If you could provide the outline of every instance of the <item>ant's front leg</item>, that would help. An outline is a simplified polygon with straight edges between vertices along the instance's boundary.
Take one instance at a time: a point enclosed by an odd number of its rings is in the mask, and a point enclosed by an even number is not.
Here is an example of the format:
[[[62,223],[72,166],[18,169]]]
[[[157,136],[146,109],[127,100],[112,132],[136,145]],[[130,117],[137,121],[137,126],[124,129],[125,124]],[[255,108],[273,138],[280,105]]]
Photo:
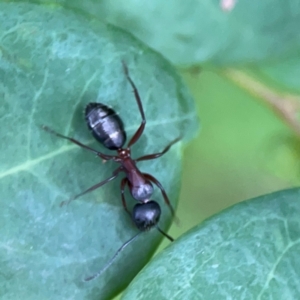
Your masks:
[[[159,188],[161,192],[165,202],[168,206],[170,209],[172,215],[175,219],[175,221],[178,225],[179,224],[179,220],[176,216],[175,211],[171,203],[163,186],[162,185],[156,178],[149,174],[143,173],[143,176],[147,179],[152,182]]]
[[[125,210],[129,215],[131,218],[131,214],[127,207],[126,201],[125,199],[124,190],[127,183],[128,185],[128,180],[127,178],[123,178],[120,185],[121,185],[120,190],[121,188],[121,197],[123,206]]]

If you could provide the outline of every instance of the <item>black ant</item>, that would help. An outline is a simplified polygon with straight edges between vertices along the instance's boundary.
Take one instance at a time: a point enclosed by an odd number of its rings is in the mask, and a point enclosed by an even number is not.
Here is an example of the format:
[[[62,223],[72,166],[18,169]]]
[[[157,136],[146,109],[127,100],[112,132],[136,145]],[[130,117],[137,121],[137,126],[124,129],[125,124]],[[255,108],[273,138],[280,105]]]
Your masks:
[[[120,117],[116,114],[114,110],[103,104],[99,103],[90,103],[86,106],[85,113],[85,117],[87,124],[93,135],[102,145],[108,149],[117,151],[117,155],[108,155],[91,148],[72,138],[60,134],[43,125],[43,129],[61,138],[69,140],[77,145],[94,153],[105,161],[113,160],[121,165],[113,172],[112,176],[80,193],[67,201],[62,201],[61,206],[68,204],[79,197],[100,187],[113,180],[118,176],[120,172],[124,172],[126,177],[121,180],[120,188],[123,207],[130,216],[140,232],[122,245],[105,267],[95,274],[85,279],[87,281],[94,279],[104,272],[112,263],[115,259],[117,255],[141,233],[154,227],[167,238],[171,241],[175,240],[159,228],[158,223],[161,213],[160,205],[155,201],[150,199],[153,193],[153,183],[159,188],[166,203],[170,209],[173,216],[175,216],[175,212],[163,187],[159,181],[151,175],[140,171],[136,165],[139,161],[155,159],[166,153],[180,138],[174,140],[161,152],[142,156],[136,159],[131,159],[131,151],[130,147],[137,142],[143,133],[146,124],[146,120],[141,100],[137,89],[129,74],[126,64],[123,61],[123,68],[125,75],[131,86],[142,118],[142,122],[129,142],[126,148],[123,147],[126,141],[126,134],[123,123]],[[124,194],[124,190],[126,185],[128,186],[132,196],[140,203],[136,204],[133,209],[131,214],[127,207]]]

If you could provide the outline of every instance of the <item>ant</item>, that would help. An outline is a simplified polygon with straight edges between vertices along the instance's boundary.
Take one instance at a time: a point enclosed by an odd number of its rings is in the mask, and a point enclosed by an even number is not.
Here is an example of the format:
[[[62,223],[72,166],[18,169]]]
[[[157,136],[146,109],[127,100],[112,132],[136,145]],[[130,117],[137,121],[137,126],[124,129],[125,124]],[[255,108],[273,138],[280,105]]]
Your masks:
[[[141,172],[136,165],[137,162],[147,160],[156,159],[166,153],[174,144],[180,140],[180,137],[168,144],[161,152],[145,155],[135,159],[131,159],[131,146],[135,144],[142,135],[146,125],[146,119],[142,103],[137,89],[129,74],[126,63],[122,62],[124,74],[132,88],[139,110],[142,120],[141,124],[134,134],[125,148],[126,134],[122,120],[113,109],[101,103],[90,103],[86,106],[85,113],[86,122],[94,137],[98,141],[107,149],[117,151],[117,155],[108,155],[98,151],[70,137],[65,136],[54,131],[47,126],[43,126],[44,130],[59,137],[67,140],[79,146],[92,152],[105,161],[112,160],[120,164],[110,177],[91,187],[77,195],[67,201],[63,201],[60,206],[67,204],[83,195],[88,193],[104,185],[113,180],[118,176],[120,172],[124,172],[126,176],[121,181],[120,186],[122,203],[124,208],[129,215],[140,232],[135,235],[121,246],[110,261],[98,272],[83,280],[88,281],[101,275],[113,262],[120,252],[143,232],[149,230],[154,227],[162,234],[172,242],[174,239],[162,230],[157,224],[160,218],[161,212],[160,205],[155,201],[150,199],[153,193],[153,183],[159,188],[165,201],[174,217],[175,213],[165,190],[161,184],[156,178],[149,174]],[[128,210],[125,199],[124,192],[126,184],[133,198],[139,202],[133,208],[132,213]]]

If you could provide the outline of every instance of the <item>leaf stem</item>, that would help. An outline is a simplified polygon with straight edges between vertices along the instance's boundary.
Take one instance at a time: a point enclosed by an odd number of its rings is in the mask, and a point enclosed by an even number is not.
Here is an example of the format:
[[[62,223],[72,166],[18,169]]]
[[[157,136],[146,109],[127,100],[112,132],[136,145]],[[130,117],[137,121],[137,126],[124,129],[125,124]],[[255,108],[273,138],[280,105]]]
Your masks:
[[[263,84],[254,78],[242,71],[234,69],[225,69],[222,73],[228,78],[247,91],[265,104],[275,112],[296,134],[300,139],[300,123],[297,117],[297,115],[300,110],[300,97],[289,94],[284,94],[277,91]]]

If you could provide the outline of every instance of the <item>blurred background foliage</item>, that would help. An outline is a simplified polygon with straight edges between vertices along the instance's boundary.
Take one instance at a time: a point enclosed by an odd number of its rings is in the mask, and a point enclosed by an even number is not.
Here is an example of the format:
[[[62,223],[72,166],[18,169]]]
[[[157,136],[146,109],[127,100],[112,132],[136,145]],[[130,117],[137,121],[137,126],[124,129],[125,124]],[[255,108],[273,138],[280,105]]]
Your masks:
[[[299,139],[283,121],[279,118],[267,107],[246,91],[237,86],[217,71],[205,70],[197,74],[182,70],[182,75],[195,98],[202,126],[199,136],[189,144],[184,153],[184,170],[178,212],[182,222],[180,227],[173,225],[170,233],[176,237],[208,217],[233,204],[253,197],[299,184]]]

